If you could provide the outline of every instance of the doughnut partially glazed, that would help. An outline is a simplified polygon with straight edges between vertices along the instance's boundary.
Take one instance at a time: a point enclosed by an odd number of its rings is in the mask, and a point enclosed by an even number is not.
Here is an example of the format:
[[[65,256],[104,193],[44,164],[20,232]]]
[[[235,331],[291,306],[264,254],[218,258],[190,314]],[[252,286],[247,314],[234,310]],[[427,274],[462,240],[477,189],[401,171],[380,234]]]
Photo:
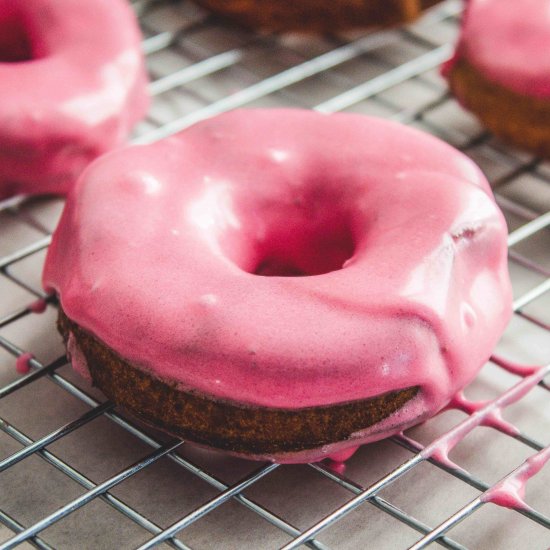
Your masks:
[[[277,1],[268,0],[194,0],[200,5],[245,27],[277,32],[291,31],[306,32],[333,32],[356,28],[393,25],[409,22],[417,18],[424,10],[437,4],[440,0],[284,0]]]
[[[528,150],[545,157],[550,157],[550,59],[547,53],[550,47],[550,0],[469,0],[464,14],[459,42],[453,59],[445,65],[443,71],[455,96],[469,110],[492,132],[506,143]]]
[[[511,315],[511,291],[506,265],[506,225],[483,175],[468,158],[433,137],[387,121],[350,114],[325,115],[301,110],[238,110],[198,124],[177,135],[151,145],[130,147],[96,160],[83,175],[68,201],[48,254],[43,278],[44,288],[59,295],[61,310],[59,325],[75,367],[114,400],[153,425],[187,439],[249,457],[291,462],[318,460],[395,433],[436,413],[473,377],[487,359]]]
[[[148,105],[148,97],[140,34],[134,15],[127,0],[0,0],[0,199],[19,194],[65,194],[74,183],[85,166],[99,155],[123,144],[132,127],[144,114]]]

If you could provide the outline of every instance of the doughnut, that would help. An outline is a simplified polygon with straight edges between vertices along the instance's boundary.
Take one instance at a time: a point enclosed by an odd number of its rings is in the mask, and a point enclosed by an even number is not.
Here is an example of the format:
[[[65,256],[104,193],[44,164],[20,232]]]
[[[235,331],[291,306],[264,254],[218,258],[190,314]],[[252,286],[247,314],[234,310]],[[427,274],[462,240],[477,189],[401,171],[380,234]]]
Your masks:
[[[488,357],[511,315],[511,294],[507,266],[506,225],[482,173],[466,156],[435,138],[392,122],[351,114],[327,115],[301,109],[244,109],[204,121],[172,137],[151,144],[128,147],[97,159],[83,174],[69,198],[47,256],[43,278],[44,289],[60,298],[59,329],[66,341],[73,366],[113,400],[153,426],[196,443],[246,457],[283,462],[305,462],[344,454],[361,444],[392,435],[436,413],[474,376]]]
[[[546,53],[550,47],[550,0],[469,0],[463,19],[458,44],[453,58],[444,66],[443,71],[455,96],[465,108],[472,112],[487,128],[504,142],[545,157],[550,156],[550,59]]]
[[[337,2],[326,0],[273,1],[269,0],[195,0],[199,5],[244,27],[274,32],[298,31],[319,33],[377,26],[386,26],[409,22],[417,18],[424,10],[437,4],[440,0],[341,0]]]
[[[88,163],[101,154],[123,144],[131,128],[144,114],[148,105],[148,98],[140,34],[132,11],[126,0],[0,0],[0,200],[16,194],[65,194]]]

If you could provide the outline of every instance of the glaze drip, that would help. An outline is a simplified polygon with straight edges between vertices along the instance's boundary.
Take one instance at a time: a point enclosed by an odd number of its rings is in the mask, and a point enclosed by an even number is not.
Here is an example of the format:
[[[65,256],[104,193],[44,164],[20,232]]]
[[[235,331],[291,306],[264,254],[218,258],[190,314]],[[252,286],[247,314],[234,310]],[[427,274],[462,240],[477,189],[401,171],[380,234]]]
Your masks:
[[[524,500],[526,487],[527,482],[543,468],[550,460],[550,445],[529,458],[515,470],[481,495],[482,502],[490,502],[503,507],[526,510],[531,509]]]
[[[29,373],[31,369],[30,362],[34,357],[31,353],[24,353],[18,357],[17,356],[16,363],[16,369],[18,373],[24,375]]]
[[[506,370],[510,370],[523,377],[521,381],[509,389],[498,398],[484,403],[474,403],[466,399],[460,391],[454,396],[448,407],[462,410],[470,416],[425,447],[408,436],[402,433],[396,437],[402,444],[418,452],[421,459],[431,459],[458,473],[469,474],[449,458],[449,453],[475,428],[481,426],[489,426],[513,437],[520,433],[516,427],[502,419],[502,413],[506,407],[518,401],[544,380],[550,373],[550,365],[536,368],[512,363],[503,359],[498,359]],[[484,503],[490,502],[500,506],[528,511],[533,510],[524,502],[526,483],[541,470],[550,460],[550,447],[546,447],[523,462],[520,466],[484,492],[480,497],[465,507],[476,507]],[[492,361],[498,364],[493,357]]]

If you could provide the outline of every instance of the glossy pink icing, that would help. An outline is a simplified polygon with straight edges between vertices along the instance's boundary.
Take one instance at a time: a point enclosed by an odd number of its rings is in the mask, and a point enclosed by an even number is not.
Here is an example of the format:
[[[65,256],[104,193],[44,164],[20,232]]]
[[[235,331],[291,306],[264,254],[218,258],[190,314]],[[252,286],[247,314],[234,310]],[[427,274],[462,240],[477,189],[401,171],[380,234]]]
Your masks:
[[[505,370],[513,374],[520,376],[528,376],[536,372],[540,369],[540,366],[532,365],[525,365],[516,363],[505,359],[499,356],[493,354],[491,361]]]
[[[499,409],[495,409],[484,414],[480,425],[493,428],[509,435],[512,436],[519,434],[519,430],[512,424],[506,421],[502,416],[502,411]],[[469,415],[475,414],[484,409],[487,404],[491,402],[487,401],[471,401],[465,397],[462,391],[459,391],[452,399],[447,408],[452,409],[460,410]]]
[[[480,496],[481,502],[491,502],[500,506],[517,509],[530,509],[525,500],[526,483],[543,468],[550,460],[550,445],[529,458],[515,470]]]
[[[342,479],[346,472],[346,463],[347,462],[333,459],[331,459],[326,461],[326,466],[328,470],[336,474]],[[346,458],[350,458],[354,453],[356,449],[353,447],[353,452]]]
[[[527,394],[542,380],[550,373],[550,366],[538,368],[535,372],[527,376],[496,399],[476,405],[472,405],[468,418],[424,448],[421,453],[423,458],[434,458],[443,463],[449,463],[449,454],[455,446],[461,442],[464,438],[476,428],[483,425],[492,427],[500,430],[512,436],[520,432],[509,423],[502,424],[502,412],[505,408],[518,401]],[[454,402],[457,402],[455,397]]]
[[[42,313],[46,310],[47,306],[47,302],[46,299],[41,298],[41,299],[36,300],[29,305],[28,307],[31,312],[38,314]]]
[[[85,166],[98,155],[123,144],[132,126],[146,111],[148,100],[140,34],[132,11],[126,0],[0,0],[0,200],[14,194],[66,193]]]
[[[462,24],[461,32],[455,56],[444,69],[444,73],[448,72],[457,59],[463,58],[480,70],[486,78],[511,90],[521,94],[547,99],[550,95],[550,56],[546,55],[550,48],[550,0],[468,0]]]
[[[18,357],[17,356],[16,363],[16,369],[18,373],[24,375],[29,373],[31,368],[30,361],[35,357],[30,353],[24,353]]]
[[[482,173],[467,157],[435,138],[391,122],[350,114],[327,115],[300,110],[247,110],[228,113],[152,145],[130,147],[100,158],[85,172],[69,199],[49,250],[42,282],[47,290],[57,292],[67,315],[137,366],[185,389],[251,405],[294,409],[363,399],[406,387],[421,386],[418,396],[388,419],[346,441],[286,458],[290,461],[308,461],[342,453],[350,447],[393,434],[436,413],[472,378],[488,358],[511,314],[511,291],[506,265],[506,225]],[[271,274],[318,273],[306,277],[262,276],[253,273]]]
[[[67,354],[73,368],[78,374],[91,383],[92,379],[85,357],[77,343],[73,333],[70,332],[67,341]]]
[[[449,459],[449,453],[475,429],[480,426],[490,426],[512,436],[521,433],[516,427],[502,419],[502,413],[507,407],[520,400],[550,374],[550,366],[538,367],[534,370],[529,366],[524,367],[518,364],[513,367],[516,372],[523,372],[524,378],[495,399],[484,403],[471,403],[459,392],[452,400],[448,407],[458,408],[467,412],[468,417],[425,447],[410,437],[399,433],[396,440],[411,450],[415,451],[422,460],[431,459],[457,473],[462,472],[467,475],[472,475]],[[479,498],[480,503],[491,502],[500,506],[531,511],[530,507],[524,502],[526,483],[533,477],[550,461],[550,447],[546,447],[528,459],[512,472],[484,492]],[[502,360],[507,371],[513,364],[508,361]],[[495,423],[494,418],[498,419]]]

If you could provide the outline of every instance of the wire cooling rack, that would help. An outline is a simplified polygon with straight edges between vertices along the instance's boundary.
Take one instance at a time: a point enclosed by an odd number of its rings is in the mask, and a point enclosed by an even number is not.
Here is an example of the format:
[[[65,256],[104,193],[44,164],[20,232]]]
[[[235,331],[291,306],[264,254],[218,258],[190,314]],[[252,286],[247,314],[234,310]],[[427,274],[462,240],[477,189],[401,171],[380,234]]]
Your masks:
[[[283,105],[375,114],[422,128],[457,146],[474,159],[489,176],[510,228],[509,257],[515,298],[513,319],[489,363],[452,408],[401,436],[362,447],[345,467],[325,463],[285,466],[249,462],[197,449],[148,429],[109,402],[70,370],[55,326],[56,304],[41,292],[40,275],[46,248],[63,204],[59,199],[11,200],[0,208],[0,525],[0,548],[31,545],[40,548],[228,548],[376,548],[424,548],[433,543],[449,548],[546,548],[550,546],[550,467],[540,470],[527,485],[526,507],[511,510],[491,503],[502,478],[510,489],[524,472],[534,474],[533,461],[549,455],[550,435],[550,163],[507,148],[495,140],[450,98],[437,68],[450,55],[461,5],[448,0],[407,28],[345,36],[308,37],[260,35],[236,29],[184,1],[142,0],[133,3],[142,25],[154,101],[149,117],[138,129],[136,141],[156,140],[206,117],[238,107]],[[459,432],[461,438],[448,459],[432,450]]]

